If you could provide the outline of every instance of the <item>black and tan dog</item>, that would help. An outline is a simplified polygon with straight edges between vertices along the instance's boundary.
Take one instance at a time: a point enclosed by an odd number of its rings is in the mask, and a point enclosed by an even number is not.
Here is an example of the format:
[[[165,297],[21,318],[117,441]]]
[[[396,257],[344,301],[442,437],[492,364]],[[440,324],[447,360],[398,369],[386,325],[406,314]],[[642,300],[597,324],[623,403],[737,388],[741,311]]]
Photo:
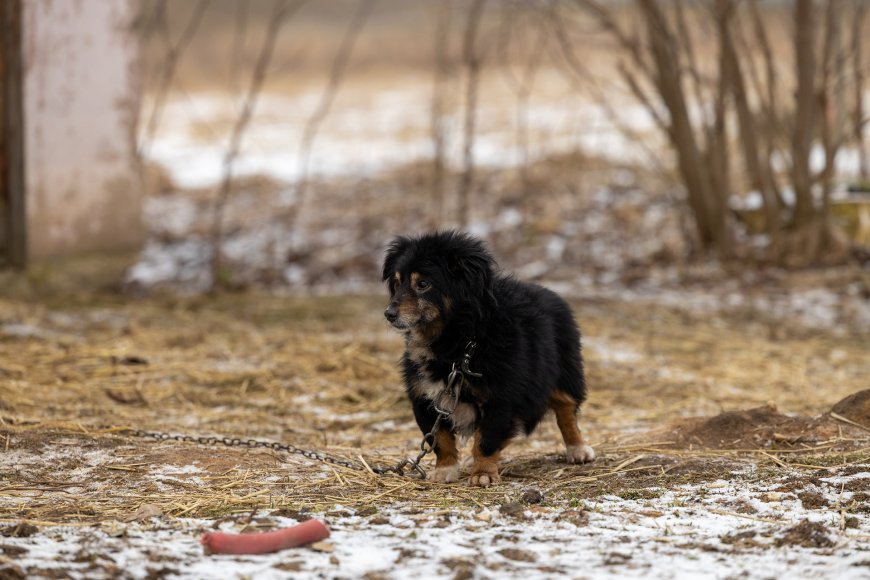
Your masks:
[[[586,396],[579,330],[567,302],[548,289],[496,273],[494,260],[479,240],[462,233],[450,231],[411,237],[397,237],[388,248],[382,278],[388,282],[391,298],[384,315],[394,328],[405,334],[406,350],[401,363],[407,392],[418,424],[423,433],[429,433],[438,416],[435,408],[454,409],[446,388],[449,373],[469,352],[469,343],[477,343],[468,368],[480,377],[466,373],[455,408],[446,423],[442,423],[435,437],[436,466],[429,479],[446,483],[458,480],[459,467],[456,437],[473,437],[473,462],[469,484],[485,486],[499,481],[498,464],[501,451],[515,435],[531,433],[549,409],[553,410],[566,446],[568,462],[587,462],[594,459],[594,450],[586,444],[577,426],[577,413]]]

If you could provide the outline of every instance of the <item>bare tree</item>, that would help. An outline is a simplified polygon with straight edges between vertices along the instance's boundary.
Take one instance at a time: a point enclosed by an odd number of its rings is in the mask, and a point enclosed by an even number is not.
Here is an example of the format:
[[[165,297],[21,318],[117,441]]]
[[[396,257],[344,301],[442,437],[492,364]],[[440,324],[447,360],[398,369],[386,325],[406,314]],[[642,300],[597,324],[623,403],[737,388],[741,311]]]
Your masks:
[[[295,187],[295,208],[290,217],[290,229],[293,230],[303,214],[307,205],[310,163],[312,149],[321,124],[328,114],[336,97],[342,82],[358,36],[376,0],[361,0],[355,13],[344,35],[335,58],[332,63],[329,79],[327,84],[314,111],[307,121],[303,130],[298,157],[298,175]]]
[[[223,225],[226,204],[231,190],[234,163],[238,155],[245,132],[253,115],[269,67],[280,30],[285,21],[304,4],[306,0],[297,0],[291,4],[286,0],[274,0],[273,8],[264,40],[243,102],[242,109],[234,124],[228,145],[223,157],[221,183],[213,204],[212,215],[212,264],[213,284],[218,287],[225,284],[222,261]]]
[[[472,0],[467,14],[462,51],[462,62],[465,72],[465,93],[463,135],[463,168],[458,187],[457,195],[458,203],[457,215],[460,226],[467,226],[469,222],[470,196],[474,178],[475,163],[474,158],[474,145],[476,134],[477,102],[479,85],[479,77],[482,58],[478,40],[481,18],[486,0]]]
[[[759,150],[760,135],[757,129],[744,73],[734,42],[734,3],[730,0],[717,0],[717,10],[720,48],[723,60],[723,66],[728,70],[729,88],[736,111],[742,153],[751,188],[761,194],[766,228],[771,237],[775,251],[779,251],[781,240],[781,219],[779,199],[770,165],[765,160],[766,155]]]
[[[235,92],[241,92],[240,73],[244,63],[246,39],[246,31],[248,22],[249,8],[249,0],[236,0],[236,13],[229,76],[231,89]]]
[[[601,107],[616,130],[629,141],[634,143],[644,150],[647,162],[661,175],[669,174],[670,170],[662,162],[659,149],[640,131],[623,120],[613,101],[613,94],[621,89],[610,75],[597,75],[582,63],[575,50],[575,46],[563,21],[559,16],[555,5],[551,5],[544,13],[550,30],[554,33],[555,43],[553,60],[557,62],[561,61],[570,73],[570,78],[576,90],[588,92],[597,105]],[[631,91],[645,107],[650,117],[659,129],[666,134],[666,122],[645,93],[634,81],[624,65],[619,65],[618,70],[626,85],[632,86]]]
[[[823,12],[813,0],[796,0],[791,13],[794,53],[792,75],[783,75],[779,63],[783,60],[772,48],[769,19],[762,17],[758,3],[733,0],[709,0],[699,3],[635,0],[641,30],[632,30],[614,16],[613,8],[595,0],[574,0],[575,4],[592,16],[625,52],[619,70],[626,87],[649,112],[668,137],[694,219],[700,247],[726,259],[741,254],[736,249],[728,201],[736,184],[730,157],[735,146],[729,134],[729,126],[738,128],[737,146],[750,189],[760,192],[766,232],[770,237],[767,258],[788,264],[843,258],[843,246],[829,222],[828,211],[837,154],[848,137],[860,141],[861,131],[856,128],[861,91],[856,88],[850,104],[842,35],[844,7],[838,0],[827,0]],[[716,59],[699,60],[692,32],[705,22],[712,25],[718,40]],[[824,151],[825,164],[819,172],[810,163],[814,146]],[[794,192],[794,207],[784,204],[780,191],[789,186]],[[742,31],[747,16],[755,34],[751,42]],[[792,100],[781,97],[789,81],[795,82]],[[859,60],[855,37],[861,25],[856,25],[852,40],[854,61]],[[847,130],[847,107],[852,107],[852,128]],[[774,18],[783,13],[779,8],[767,8]],[[853,82],[863,82],[861,75],[855,72]],[[689,6],[695,21],[688,25]],[[663,107],[668,115],[657,113]]]
[[[859,154],[859,170],[862,181],[870,180],[870,167],[868,167],[868,154],[864,136],[864,128],[866,124],[864,105],[864,97],[865,79],[863,65],[863,38],[868,2],[864,0],[856,0],[851,40],[853,81],[853,107],[852,124],[853,138]]]
[[[797,87],[795,93],[795,115],[792,142],[792,179],[795,195],[795,205],[793,222],[795,226],[807,226],[813,221],[814,213],[811,185],[810,157],[816,118],[816,86],[815,22],[816,16],[812,0],[796,0],[794,11],[795,34],[794,39]]]
[[[144,158],[147,154],[146,146],[153,142],[154,135],[159,126],[166,98],[172,85],[178,63],[197,31],[210,0],[199,0],[195,6],[187,23],[178,39],[174,42],[172,41],[166,16],[166,0],[162,0],[155,6],[155,20],[160,23],[166,49],[166,53],[160,68],[160,80],[155,95],[154,103],[147,123],[145,127],[144,137],[139,152],[139,157]]]
[[[450,75],[449,48],[449,36],[452,18],[452,0],[444,0],[435,4],[438,13],[434,35],[434,68],[430,123],[433,146],[432,187],[433,209],[430,213],[432,226],[436,228],[444,217],[447,129],[445,116],[448,82]]]
[[[503,72],[508,85],[516,97],[516,128],[517,148],[519,156],[518,165],[525,194],[530,189],[528,172],[529,160],[529,102],[534,86],[537,73],[547,46],[547,29],[541,24],[532,27],[535,35],[530,46],[521,46],[521,48],[528,55],[518,74],[514,71],[511,61],[510,49],[512,44],[522,39],[521,31],[528,27],[516,24],[516,15],[520,8],[514,3],[508,3],[503,6],[501,28],[499,32],[499,43],[500,67]],[[522,12],[523,17],[528,15]]]
[[[686,185],[689,204],[695,217],[699,239],[703,248],[715,249],[721,256],[727,256],[731,247],[727,228],[724,201],[717,193],[708,165],[704,161],[704,156],[693,127],[686,96],[682,88],[682,76],[676,51],[677,43],[664,15],[655,0],[640,0],[639,4],[646,22],[651,54],[655,68],[654,79],[657,91],[668,110],[670,118],[668,133],[676,153],[679,170]]]

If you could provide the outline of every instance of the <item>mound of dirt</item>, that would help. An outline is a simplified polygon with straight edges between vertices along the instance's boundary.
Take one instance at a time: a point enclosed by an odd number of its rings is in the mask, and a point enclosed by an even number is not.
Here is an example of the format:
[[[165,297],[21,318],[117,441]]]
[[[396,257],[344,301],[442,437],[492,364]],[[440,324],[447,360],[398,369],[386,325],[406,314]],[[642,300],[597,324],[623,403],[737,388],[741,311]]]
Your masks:
[[[870,389],[866,389],[852,394],[843,399],[832,407],[832,411],[837,414],[861,425],[870,426]]]
[[[671,425],[668,436],[677,448],[740,449],[786,448],[802,445],[812,444],[829,439],[837,435],[837,425],[827,417],[811,418],[803,416],[790,416],[779,413],[774,404],[746,410],[727,412],[711,417],[700,417],[681,420]]]
[[[867,432],[858,426],[870,427],[870,389],[856,392],[835,404],[829,412],[818,417],[792,416],[779,413],[774,403],[747,410],[724,412],[712,417],[697,417],[678,420],[654,434],[643,434],[644,441],[651,437],[667,439],[677,449],[777,449],[804,448],[845,435],[862,440],[866,439]],[[850,425],[835,417],[832,413],[857,424]]]

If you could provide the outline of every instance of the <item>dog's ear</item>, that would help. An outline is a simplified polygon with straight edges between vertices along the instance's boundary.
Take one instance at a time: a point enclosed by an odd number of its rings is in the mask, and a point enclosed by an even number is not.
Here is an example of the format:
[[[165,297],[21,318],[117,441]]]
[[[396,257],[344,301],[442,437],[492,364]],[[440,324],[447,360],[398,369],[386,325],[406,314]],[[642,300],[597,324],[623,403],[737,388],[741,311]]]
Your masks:
[[[410,239],[402,236],[395,238],[390,244],[387,249],[383,267],[382,280],[386,281],[388,278],[392,277],[396,269],[399,258],[407,252],[412,243]]]
[[[452,251],[448,257],[448,269],[461,283],[462,298],[467,302],[479,302],[484,299],[493,297],[492,290],[495,262],[480,241],[469,236],[455,234]]]

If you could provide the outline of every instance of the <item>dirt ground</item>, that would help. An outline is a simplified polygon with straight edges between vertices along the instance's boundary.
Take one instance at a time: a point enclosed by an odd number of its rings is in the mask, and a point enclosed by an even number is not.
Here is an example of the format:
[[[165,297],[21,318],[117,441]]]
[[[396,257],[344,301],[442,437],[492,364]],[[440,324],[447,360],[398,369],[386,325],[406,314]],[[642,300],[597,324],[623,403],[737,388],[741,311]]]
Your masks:
[[[810,575],[823,568],[851,578],[866,575],[870,559],[861,555],[870,545],[870,396],[866,391],[831,407],[870,385],[870,337],[781,326],[776,331],[762,318],[598,299],[573,302],[584,332],[590,394],[581,425],[599,455],[592,465],[564,464],[555,420],[547,419],[534,435],[507,448],[502,484],[486,489],[370,474],[361,465],[391,465],[416,453],[420,437],[403,395],[396,366],[403,342],[382,321],[383,296],[302,298],[246,293],[210,297],[129,299],[106,290],[97,294],[44,295],[9,292],[0,301],[0,577],[200,577],[216,573],[242,577],[408,577],[422,574],[458,578],[532,576],[628,577]],[[203,529],[262,531],[310,517],[325,519],[334,531],[330,543],[270,557],[207,557],[195,542]],[[128,429],[284,442],[352,462],[354,469],[269,450],[132,437]],[[589,567],[577,568],[577,549],[583,550]]]

